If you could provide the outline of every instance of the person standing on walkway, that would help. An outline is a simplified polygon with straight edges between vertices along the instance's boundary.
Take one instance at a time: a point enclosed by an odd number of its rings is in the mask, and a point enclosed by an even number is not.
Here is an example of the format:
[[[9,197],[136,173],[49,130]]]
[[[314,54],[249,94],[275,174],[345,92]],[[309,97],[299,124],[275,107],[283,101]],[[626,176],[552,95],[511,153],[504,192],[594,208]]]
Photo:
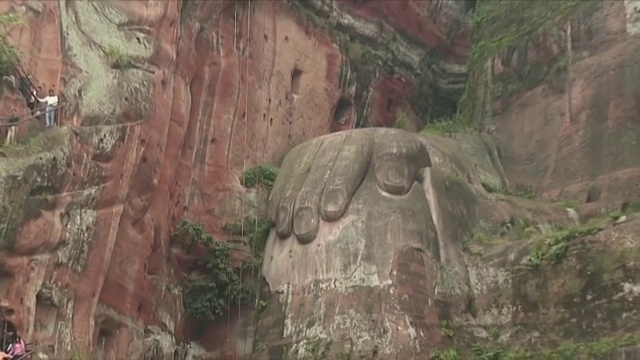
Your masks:
[[[45,126],[48,127],[55,126],[55,114],[56,108],[58,104],[58,97],[55,93],[53,89],[49,89],[49,95],[42,99],[38,98],[39,101],[46,104],[45,111]]]
[[[20,120],[17,114],[17,110],[13,109],[11,115],[8,120],[9,125],[7,133],[6,144],[10,144],[14,142],[15,142],[15,134],[17,130],[17,124]]]

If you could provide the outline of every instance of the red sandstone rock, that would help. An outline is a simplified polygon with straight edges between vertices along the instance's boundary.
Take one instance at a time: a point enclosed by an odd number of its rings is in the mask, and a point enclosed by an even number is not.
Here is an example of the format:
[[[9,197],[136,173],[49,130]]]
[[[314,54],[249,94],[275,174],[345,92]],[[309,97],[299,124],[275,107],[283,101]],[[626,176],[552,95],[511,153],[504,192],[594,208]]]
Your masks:
[[[73,294],[73,330],[76,347],[99,346],[100,337],[107,336],[109,350],[119,357],[123,356],[137,326],[156,325],[180,337],[183,319],[178,298],[167,290],[179,279],[177,264],[168,246],[168,235],[182,218],[201,220],[212,233],[222,237],[221,226],[241,216],[241,205],[229,195],[242,193],[238,180],[243,168],[257,164],[277,162],[293,145],[329,131],[333,105],[337,100],[340,54],[327,35],[315,31],[305,32],[292,12],[282,3],[254,2],[250,14],[241,3],[196,2],[184,6],[181,21],[179,2],[166,2],[159,9],[143,2],[120,2],[113,6],[128,16],[132,25],[148,27],[152,38],[159,44],[153,58],[156,68],[153,111],[141,122],[123,127],[124,135],[107,161],[96,164],[106,180],[96,207],[97,216],[86,262],[80,273],[57,264],[54,256],[46,255],[36,262],[33,257],[43,251],[42,233],[52,245],[64,236],[56,219],[73,196],[67,192],[87,181],[87,159],[71,164],[78,178],[70,177],[58,196],[56,210],[27,223],[20,233],[17,249],[27,249],[23,256],[10,256],[3,268],[14,276],[2,293],[16,311],[14,319],[27,339],[44,345],[57,343],[55,334],[34,328],[41,306],[34,298],[41,283],[55,283]],[[74,70],[72,64],[62,61],[57,3],[45,2],[42,15],[32,14],[25,25],[10,31],[9,39],[25,52],[24,66],[42,83],[58,85],[64,63],[68,73]],[[184,19],[197,15],[204,27],[197,31]],[[159,318],[160,311],[166,313],[176,327],[171,328]],[[82,124],[82,113],[79,118],[65,118],[62,123]],[[73,149],[80,154],[88,150],[77,144]],[[219,44],[211,42],[211,34],[217,34]],[[292,79],[293,70],[298,68],[297,79]],[[102,307],[116,314],[105,313]]]
[[[243,192],[237,181],[243,167],[278,161],[293,145],[329,131],[338,98],[340,55],[328,36],[301,24],[294,13],[281,3],[254,2],[251,13],[231,2],[208,2],[181,6],[170,2],[155,8],[140,2],[120,2],[113,5],[129,19],[129,25],[144,27],[159,44],[153,58],[156,68],[153,112],[126,126],[113,154],[97,165],[105,181],[96,209],[93,237],[81,272],[57,264],[55,257],[47,256],[38,264],[32,263],[32,257],[45,249],[58,247],[66,232],[57,220],[72,201],[72,192],[81,189],[89,176],[87,160],[81,157],[71,162],[72,174],[56,199],[56,209],[28,222],[20,233],[17,249],[22,256],[11,256],[3,267],[14,276],[3,293],[16,312],[13,318],[27,339],[54,346],[58,340],[52,331],[39,331],[33,324],[43,315],[35,296],[41,283],[53,282],[72,293],[74,342],[77,347],[97,346],[101,336],[117,330],[117,335],[111,335],[112,350],[132,339],[130,321],[142,325],[168,326],[158,320],[158,311],[165,311],[177,327],[168,331],[181,334],[179,300],[165,289],[181,275],[166,240],[172,228],[184,217],[201,221],[215,235],[222,237],[220,226],[240,216],[239,204],[228,195]],[[60,36],[60,11],[57,3],[45,3],[39,12],[20,2],[25,11],[26,24],[9,30],[9,38],[24,54],[23,65],[34,78],[35,85],[62,91],[65,78],[60,75],[78,76],[84,69],[64,58]],[[407,94],[409,81],[390,77],[380,81],[375,92],[400,103]],[[76,113],[61,120],[64,125],[83,125],[82,113]],[[203,27],[198,30],[180,18],[180,10],[184,17],[197,15]],[[380,113],[378,124],[389,123],[388,111],[382,112],[374,101],[374,113]],[[77,144],[72,149],[79,154],[93,151],[85,145]],[[48,309],[46,321],[53,322],[60,310]],[[116,319],[99,309],[103,306],[123,317]],[[9,105],[24,109],[19,98],[14,99]],[[218,34],[218,44],[211,43],[210,33]],[[75,5],[68,9],[82,15]],[[120,119],[136,120],[134,114]]]
[[[64,352],[64,344],[74,338],[76,347],[104,348],[117,358],[124,357],[130,344],[139,340],[134,332],[152,324],[186,339],[191,336],[177,296],[169,290],[181,277],[181,263],[192,259],[176,253],[169,246],[169,234],[183,217],[200,221],[216,236],[223,238],[220,226],[242,214],[237,194],[242,194],[238,179],[244,167],[264,163],[277,163],[291,147],[308,139],[354,125],[351,119],[339,127],[332,121],[338,104],[341,55],[328,35],[305,24],[282,2],[253,1],[251,11],[232,2],[165,2],[160,5],[143,2],[121,1],[112,5],[128,17],[127,25],[142,27],[156,43],[153,58],[153,111],[141,117],[131,113],[119,139],[112,155],[95,156],[93,147],[75,138],[67,178],[55,199],[56,207],[29,221],[20,231],[15,253],[0,257],[0,294],[3,306],[16,310],[12,318],[27,339]],[[631,129],[638,130],[631,114],[637,113],[635,95],[623,92],[630,84],[624,80],[635,47],[633,39],[624,35],[624,9],[621,1],[608,5],[610,19],[595,19],[594,37],[582,44],[588,56],[571,67],[571,90],[557,95],[544,85],[520,96],[520,101],[497,117],[498,131],[505,144],[503,152],[510,155],[505,164],[512,181],[525,184],[545,180],[544,193],[559,199],[569,193],[581,195],[591,182],[625,184],[624,189],[636,189],[637,147],[620,149]],[[24,67],[34,76],[36,84],[63,91],[68,80],[92,69],[81,69],[64,55],[59,2],[42,2],[42,11],[33,10],[26,1],[0,2],[1,12],[13,6],[24,9],[26,24],[8,29],[8,39],[22,51]],[[463,64],[469,51],[469,33],[464,28],[452,37],[445,33],[455,28],[450,19],[430,10],[431,2],[369,1],[364,8],[345,1],[340,5],[359,17],[385,20],[399,31],[422,41],[451,63]],[[98,171],[103,186],[95,207],[96,217],[85,263],[80,272],[60,262],[54,252],[68,234],[61,220],[80,189]],[[370,113],[375,125],[393,126],[393,114],[413,91],[413,79],[386,75],[375,85]],[[237,353],[236,336],[238,314],[234,311],[205,336],[204,344],[228,358]],[[51,306],[35,298],[43,284],[67,290],[74,303]],[[52,328],[56,320],[68,319],[64,305],[72,311],[71,335]],[[5,97],[0,109],[4,113],[12,107],[26,110],[17,96]],[[83,125],[83,113],[76,112],[61,119],[64,125]],[[584,142],[603,141],[595,157]],[[620,197],[615,187],[602,186],[607,197]],[[537,162],[552,164],[540,174],[533,173]],[[528,159],[536,159],[531,165],[519,166]]]
[[[556,201],[563,199],[575,199],[581,202],[617,203],[623,199],[636,199],[640,161],[636,155],[640,149],[640,142],[635,134],[640,133],[640,125],[635,116],[639,108],[637,87],[633,84],[638,66],[635,56],[640,50],[635,35],[628,33],[628,27],[632,30],[635,25],[627,23],[625,2],[608,2],[601,9],[577,23],[581,26],[573,28],[571,65],[563,77],[552,72],[541,85],[530,91],[518,94],[509,106],[499,105],[500,114],[496,116],[497,132],[503,147],[505,169],[513,183],[540,188],[545,198]],[[568,43],[554,44],[544,41],[541,48],[536,43],[529,47],[530,60],[536,62],[533,52],[539,55],[546,49],[562,47],[566,49]],[[547,61],[552,58],[555,51],[546,51]],[[567,23],[563,26],[567,30]]]

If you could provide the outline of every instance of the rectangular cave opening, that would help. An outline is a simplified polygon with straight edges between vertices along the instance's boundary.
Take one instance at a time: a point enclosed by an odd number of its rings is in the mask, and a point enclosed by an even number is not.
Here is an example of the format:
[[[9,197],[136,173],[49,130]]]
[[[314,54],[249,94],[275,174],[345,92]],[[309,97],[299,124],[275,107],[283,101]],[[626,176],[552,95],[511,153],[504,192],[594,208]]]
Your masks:
[[[108,317],[96,321],[95,335],[94,337],[95,341],[96,357],[97,360],[103,360],[112,359],[117,352],[116,350],[117,342],[117,336],[122,326],[122,325],[118,320]]]
[[[14,278],[12,274],[1,268],[0,269],[0,296],[2,296],[6,295],[9,288],[10,284]]]
[[[385,109],[387,114],[390,114],[393,108],[394,103],[393,99],[389,98],[387,100],[386,109]]]
[[[353,102],[349,97],[342,96],[338,101],[334,113],[334,121],[340,125],[344,125],[349,119],[351,115],[353,108]]]
[[[55,324],[57,323],[58,313],[59,309],[51,294],[51,292],[46,289],[41,289],[36,295],[36,306],[34,326],[34,330],[42,337],[53,337],[55,334]]]
[[[292,95],[298,95],[300,90],[300,86],[302,74],[303,73],[301,69],[300,70],[297,66],[295,67],[294,67],[291,73],[291,83],[290,87]]]

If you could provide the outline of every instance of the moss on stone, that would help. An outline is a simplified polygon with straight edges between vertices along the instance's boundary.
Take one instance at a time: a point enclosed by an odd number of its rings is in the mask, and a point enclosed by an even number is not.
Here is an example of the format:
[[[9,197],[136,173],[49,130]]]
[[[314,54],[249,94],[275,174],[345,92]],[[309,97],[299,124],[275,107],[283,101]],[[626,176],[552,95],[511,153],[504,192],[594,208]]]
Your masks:
[[[66,144],[67,143],[69,134],[67,130],[63,128],[53,128],[44,132],[30,133],[27,137],[19,139],[15,144],[0,144],[0,162],[2,162],[1,158],[6,158],[6,161],[14,162],[18,159],[26,159],[32,156],[55,149]]]
[[[434,119],[452,116],[456,111],[456,104],[462,93],[466,77],[464,67],[446,64],[439,58],[436,52],[424,48],[424,43],[410,34],[402,33],[383,22],[374,23],[360,18],[355,24],[350,18],[343,20],[329,9],[309,1],[298,0],[290,2],[301,16],[320,28],[327,30],[335,37],[344,57],[342,78],[347,80],[341,84],[343,89],[352,91],[357,115],[356,124],[359,128],[367,113],[368,99],[371,88],[379,74],[405,73],[415,79],[416,87],[414,94],[409,100],[413,109],[421,120]]]
[[[538,347],[532,346],[507,346],[499,344],[476,344],[471,351],[465,352],[466,356],[471,356],[476,359],[495,359],[514,360],[518,359],[545,360],[582,359],[596,360],[609,359],[624,348],[640,344],[640,335],[636,334],[621,334],[623,335],[603,337],[592,341],[562,341],[554,345]]]
[[[52,189],[59,188],[63,180],[66,167],[66,160],[69,154],[69,130],[64,128],[54,128],[22,140],[17,143],[0,147],[0,201],[0,247],[7,251],[13,248],[17,232],[26,220],[40,216],[41,206],[46,204],[39,192],[32,193],[33,190]]]
[[[513,73],[502,75],[503,78],[491,79],[491,69],[488,65],[495,56],[509,49],[512,54],[520,49],[521,57],[526,60],[527,41],[547,30],[551,26],[556,25],[559,19],[575,11],[580,6],[586,3],[579,0],[545,1],[533,1],[486,0],[478,1],[473,27],[473,44],[468,66],[469,80],[460,102],[459,113],[462,119],[475,125],[485,117],[491,96],[508,96],[516,92],[536,85],[549,73],[555,74],[564,67],[566,68],[566,56],[563,54],[550,65],[526,64],[518,67],[521,73],[516,79]]]
[[[151,110],[151,99],[153,84],[153,75],[146,71],[137,69],[117,70],[111,68],[114,62],[134,58],[142,64],[153,54],[154,48],[149,36],[137,29],[126,25],[129,20],[117,7],[105,2],[82,2],[73,7],[62,7],[60,18],[66,53],[76,66],[84,70],[82,76],[71,78],[64,91],[67,99],[80,99],[80,101],[70,101],[64,111],[71,112],[79,110],[82,115],[97,118],[117,118],[124,110],[134,109],[141,114],[148,114]],[[114,58],[112,49],[118,49],[117,59]]]
[[[600,219],[595,219],[581,226],[563,228],[551,234],[540,237],[534,240],[531,254],[528,259],[528,264],[533,268],[538,268],[545,262],[550,262],[556,264],[562,261],[567,255],[571,241],[586,236],[596,234],[604,229],[604,222]]]

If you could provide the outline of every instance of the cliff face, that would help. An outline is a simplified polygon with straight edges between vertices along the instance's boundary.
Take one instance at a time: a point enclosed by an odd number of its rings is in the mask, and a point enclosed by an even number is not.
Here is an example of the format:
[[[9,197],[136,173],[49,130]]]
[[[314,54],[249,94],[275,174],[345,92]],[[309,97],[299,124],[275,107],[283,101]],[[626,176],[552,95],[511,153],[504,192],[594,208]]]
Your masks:
[[[19,13],[24,23],[6,28],[8,40],[22,52],[22,64],[38,86],[59,90],[66,105],[61,121],[64,127],[42,131],[35,122],[21,126],[22,144],[3,147],[0,165],[0,220],[4,225],[0,242],[0,300],[8,319],[16,323],[24,338],[38,344],[39,351],[56,356],[83,349],[102,359],[264,356],[393,356],[425,358],[436,348],[465,351],[469,344],[480,344],[486,353],[510,344],[510,355],[533,344],[540,354],[557,348],[556,338],[571,340],[588,330],[590,335],[573,349],[615,349],[636,343],[618,336],[616,330],[636,331],[637,285],[637,253],[630,250],[638,220],[628,210],[640,202],[638,188],[637,93],[635,84],[635,1],[573,3],[563,7],[499,5],[486,8],[474,24],[474,44],[470,42],[472,1],[140,1],[89,2],[64,0],[57,2],[14,1],[0,4],[0,10]],[[430,175],[410,186],[426,200],[412,208],[385,198],[357,201],[345,224],[365,223],[356,238],[383,248],[367,258],[359,244],[310,253],[280,231],[271,233],[265,257],[265,308],[256,321],[250,309],[234,312],[210,324],[203,337],[195,333],[181,303],[181,282],[195,258],[170,242],[170,235],[183,218],[200,222],[219,240],[231,239],[222,226],[246,216],[264,217],[267,207],[263,192],[243,189],[239,180],[243,170],[258,164],[279,164],[292,148],[328,133],[360,127],[398,127],[414,131],[435,120],[454,119],[457,111],[494,134],[420,137],[431,158]],[[314,244],[353,239],[354,235],[332,233],[324,223]],[[612,219],[629,222],[621,226],[586,223],[588,219],[609,214],[626,204]],[[0,110],[25,109],[21,98],[5,90]],[[280,175],[274,191],[296,194],[295,176]],[[409,242],[402,229],[419,227],[420,245]],[[379,143],[365,137],[355,155]],[[520,198],[536,192],[546,204]],[[574,309],[603,306],[587,316]],[[414,214],[408,219],[397,217],[395,208]],[[357,173],[356,160],[341,173]],[[379,207],[391,212],[372,215],[367,210]],[[290,159],[314,147],[304,144]],[[548,203],[563,200],[572,211]],[[334,341],[348,335],[358,344]],[[397,225],[375,233],[388,220]],[[517,272],[524,264],[538,271]],[[575,246],[567,241],[587,236]]]
[[[187,334],[180,299],[181,263],[169,244],[169,234],[184,217],[202,222],[217,238],[226,239],[222,226],[261,207],[253,194],[246,195],[238,180],[243,169],[255,164],[278,163],[293,145],[337,129],[348,129],[377,111],[376,123],[389,123],[396,104],[413,97],[412,74],[384,74],[378,65],[369,67],[368,84],[350,80],[350,66],[330,34],[299,15],[300,9],[280,2],[82,2],[62,0],[58,2],[24,2],[2,3],[3,10],[18,13],[23,22],[7,29],[8,40],[22,52],[22,64],[36,85],[57,90],[66,103],[60,127],[31,135],[39,125],[34,122],[21,126],[19,135],[31,137],[25,144],[3,148],[2,189],[4,229],[0,284],[3,308],[27,340],[37,343],[40,351],[60,355],[75,349],[89,349],[108,358],[172,355]],[[356,8],[344,13],[353,28],[376,29],[379,9],[364,10]],[[445,43],[443,34],[426,40],[426,44],[448,49],[442,52],[442,66],[451,59],[459,76],[465,53]],[[26,110],[21,99],[8,91],[1,108]],[[228,336],[215,339],[214,346],[230,354],[236,353]],[[421,2],[398,5],[398,16],[412,12]],[[416,71],[421,59],[405,53],[408,68]],[[420,42],[419,18],[406,30]],[[223,332],[231,334],[236,320],[229,321]],[[385,24],[383,30],[391,34],[395,29]],[[440,29],[428,21],[429,31]],[[413,47],[403,44],[406,53]]]
[[[638,94],[633,83],[636,2],[526,2],[496,1],[481,5],[474,21],[474,41],[469,60],[469,79],[456,118],[426,127],[422,141],[432,161],[416,154],[414,138],[380,130],[352,132],[343,140],[337,134],[310,141],[289,152],[270,198],[270,209],[275,225],[267,246],[263,271],[271,299],[257,326],[263,358],[354,358],[471,359],[636,358],[640,341],[636,307],[638,303],[637,253],[631,244],[638,225],[637,158],[637,142],[632,140],[639,130],[634,117]],[[354,143],[359,155],[347,156]],[[308,184],[322,184],[320,194]],[[488,135],[469,131],[471,125]],[[334,153],[333,146],[347,149]],[[415,178],[416,168],[424,170]]]
[[[635,2],[579,3],[570,1],[547,10],[557,12],[551,17],[534,3],[510,9],[522,15],[509,17],[505,15],[508,11],[498,6],[489,9],[484,24],[478,27],[478,36],[483,42],[476,50],[470,66],[480,69],[473,72],[475,86],[468,103],[485,104],[483,109],[474,108],[477,122],[491,118],[493,123],[485,125],[496,132],[502,146],[503,164],[513,183],[525,187],[534,186],[546,199],[555,200],[570,198],[588,203],[622,200],[633,202],[638,200],[634,192],[638,161],[631,154],[637,152],[638,142],[634,140],[639,125],[635,119],[637,88],[630,82],[637,68],[635,37],[636,33]],[[517,23],[526,19],[530,20],[526,27]],[[489,115],[487,104],[492,104]],[[479,73],[485,74],[480,81]]]

